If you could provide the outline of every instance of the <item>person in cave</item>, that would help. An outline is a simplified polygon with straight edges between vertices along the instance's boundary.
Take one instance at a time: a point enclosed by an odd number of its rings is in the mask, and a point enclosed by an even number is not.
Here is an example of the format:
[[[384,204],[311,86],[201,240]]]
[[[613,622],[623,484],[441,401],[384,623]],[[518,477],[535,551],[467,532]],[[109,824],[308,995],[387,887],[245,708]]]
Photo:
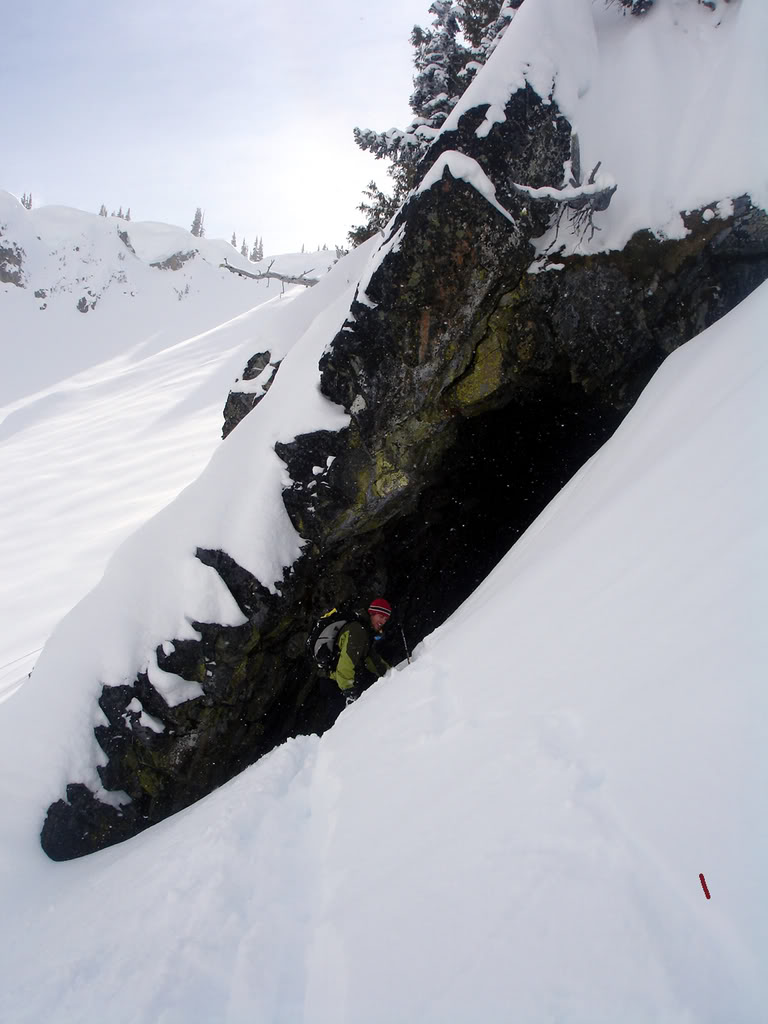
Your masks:
[[[376,650],[376,643],[392,613],[392,607],[385,598],[377,598],[370,603],[367,610],[347,623],[338,635],[338,658],[330,676],[346,699],[346,704],[352,703],[369,686],[388,671],[391,667]]]

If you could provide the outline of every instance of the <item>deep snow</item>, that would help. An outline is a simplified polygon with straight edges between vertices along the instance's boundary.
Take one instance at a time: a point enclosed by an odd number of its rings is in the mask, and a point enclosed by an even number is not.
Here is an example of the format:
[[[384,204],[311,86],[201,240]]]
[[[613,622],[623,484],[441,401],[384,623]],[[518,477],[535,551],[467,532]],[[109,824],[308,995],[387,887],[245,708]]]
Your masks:
[[[524,3],[482,72],[472,82],[443,126],[445,132],[455,127],[461,114],[473,106],[489,103],[488,114],[477,131],[481,136],[504,117],[503,108],[511,93],[527,82],[545,99],[551,94],[579,137],[583,181],[600,161],[604,183],[619,185],[608,210],[593,219],[599,229],[592,238],[571,239],[569,247],[582,252],[622,248],[634,232],[647,227],[666,237],[685,237],[685,228],[679,213],[749,193],[758,207],[768,205],[768,69],[763,43],[768,34],[768,4],[747,0],[719,3],[715,12],[691,0],[658,0],[644,18],[626,17],[618,3],[608,7],[600,0],[536,0]],[[554,236],[544,236],[541,249],[550,244]],[[568,240],[561,228],[559,242]]]
[[[283,356],[291,318],[286,307],[306,289],[239,278],[218,266],[225,259],[250,271],[267,269],[273,258],[251,265],[226,242],[195,238],[179,227],[122,221],[57,207],[27,211],[7,193],[0,192],[0,221],[4,238],[22,246],[25,288],[0,283],[2,372],[0,386],[6,403],[0,407],[0,565],[0,616],[6,627],[0,637],[0,698],[26,677],[56,622],[98,582],[108,559],[121,542],[200,474],[221,439],[223,397],[253,351],[272,350],[275,362]],[[323,276],[336,259],[335,251],[274,257],[274,272]],[[200,255],[177,271],[159,270],[149,264],[195,249]],[[82,315],[75,305],[87,289],[100,296],[95,308]],[[117,230],[128,231],[135,256],[118,239]]]
[[[766,713],[768,517],[764,420],[768,367],[764,338],[767,284],[733,313],[668,359],[617,433],[556,498],[470,600],[416,650],[414,660],[366,693],[322,739],[303,737],[290,741],[207,799],[129,842],[75,863],[51,864],[40,851],[30,815],[21,815],[9,789],[35,790],[17,749],[2,780],[2,898],[6,923],[0,955],[0,1009],[9,1022],[86,1022],[108,1014],[112,1022],[276,1022],[507,1021],[624,1024],[757,1024],[768,1001],[766,899]],[[22,702],[34,713],[34,680],[3,706],[0,741],[7,759]],[[704,872],[713,898],[705,900],[698,874]]]
[[[194,560],[194,546],[222,546],[271,587],[302,546],[277,500],[285,471],[272,445],[310,427],[342,425],[346,417],[318,394],[316,360],[342,322],[358,280],[364,284],[383,256],[376,238],[336,266],[315,288],[247,313],[227,305],[242,282],[204,260],[199,295],[217,309],[201,334],[191,293],[152,292],[156,278],[137,249],[136,285],[148,289],[134,308],[112,278],[89,276],[101,298],[88,315],[74,311],[80,268],[57,279],[40,249],[40,265],[57,289],[46,311],[13,287],[0,295],[15,337],[39,345],[3,410],[0,484],[9,527],[3,551],[3,621],[13,623],[0,683],[17,682],[26,651],[94,581],[115,549],[102,581],[57,626],[29,682],[0,705],[0,889],[5,925],[0,933],[0,1019],[16,1022],[140,1022],[449,1022],[752,1024],[765,1018],[768,915],[761,875],[768,856],[765,798],[768,526],[765,419],[767,286],[665,363],[619,431],[550,505],[475,595],[400,668],[370,691],[324,737],[295,738],[202,802],[131,841],[79,862],[52,865],[37,845],[44,810],[70,780],[94,778],[96,698],[101,681],[123,681],[146,663],[171,701],[191,685],[159,674],[150,662],[155,644],[191,629],[188,619],[239,615],[217,577]],[[596,245],[618,245],[634,224],[674,234],[682,208],[750,195],[765,205],[764,59],[765,6],[742,0],[709,11],[686,0],[658,0],[651,17],[637,20],[582,0],[527,0],[486,70],[473,82],[474,97],[502,100],[520,72],[547,89],[557,69],[556,94],[580,131],[584,169],[600,158],[619,186]],[[284,359],[270,393],[224,443],[217,440],[225,391],[252,352],[267,349]],[[120,251],[113,232],[92,242],[99,267]],[[54,311],[54,330],[40,341],[39,319]],[[451,163],[490,196],[474,169]],[[79,340],[70,360],[56,342]],[[704,872],[713,898],[705,900],[698,874]],[[59,239],[71,264],[69,227]],[[214,492],[231,496],[225,509],[211,499]],[[147,231],[154,253],[162,232]]]

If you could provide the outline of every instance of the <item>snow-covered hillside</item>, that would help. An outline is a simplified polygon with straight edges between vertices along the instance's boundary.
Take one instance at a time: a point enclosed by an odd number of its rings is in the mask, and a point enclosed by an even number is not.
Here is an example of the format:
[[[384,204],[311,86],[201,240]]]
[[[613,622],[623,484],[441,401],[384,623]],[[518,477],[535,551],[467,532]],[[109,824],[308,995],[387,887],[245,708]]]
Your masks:
[[[193,237],[189,231],[171,225],[106,218],[63,207],[43,207],[27,211],[15,198],[0,190],[0,248],[19,254],[6,268],[20,286],[0,282],[3,309],[2,340],[4,357],[13,356],[13,367],[0,378],[0,403],[14,407],[16,400],[46,389],[62,379],[135,349],[145,357],[219,325],[280,292],[280,283],[248,281],[220,267],[222,261],[251,272],[267,269],[272,257],[253,265],[227,242]],[[336,259],[335,251],[277,257],[273,270],[285,274],[305,272],[313,277],[325,272]]]
[[[38,788],[13,737],[35,713],[34,680],[3,706],[2,899],[7,923],[0,948],[0,1007],[4,1021],[79,1024],[103,1017],[119,1022],[273,1022],[517,1021],[578,1024],[758,1024],[768,1001],[768,919],[763,879],[768,847],[762,812],[766,796],[766,634],[759,624],[768,603],[768,499],[764,421],[768,368],[764,339],[768,286],[667,361],[616,435],[549,507],[471,600],[415,653],[414,661],[366,693],[325,736],[293,739],[213,795],[134,840],[80,861],[54,865],[43,856],[26,804]],[[712,895],[708,902],[698,880],[702,872]]]
[[[38,844],[46,809],[73,780],[98,785],[97,700],[102,684],[123,683],[143,668],[170,705],[198,695],[200,688],[158,668],[156,646],[196,634],[192,622],[240,623],[243,615],[219,576],[195,557],[196,546],[220,547],[272,591],[305,543],[288,518],[280,495],[290,480],[273,447],[311,429],[338,430],[349,416],[320,393],[318,361],[345,319],[357,288],[383,261],[375,238],[327,270],[335,254],[293,257],[273,269],[324,274],[315,288],[287,290],[238,278],[217,266],[232,247],[158,225],[137,225],[61,210],[26,211],[0,193],[1,246],[18,246],[20,284],[0,284],[4,404],[0,409],[1,637],[0,702],[0,1020],[21,1024],[154,1024],[354,1024],[502,1022],[537,1024],[757,1024],[766,1018],[768,941],[766,790],[768,549],[766,284],[714,326],[668,358],[613,438],[578,473],[464,605],[322,735],[293,738],[210,796],[126,842],[76,861],[52,863]],[[595,247],[617,246],[634,227],[680,232],[680,210],[704,201],[721,217],[737,194],[766,205],[762,49],[768,7],[751,0],[718,3],[716,13],[690,0],[659,0],[646,20],[586,0],[527,0],[488,66],[470,87],[496,117],[522,72],[534,88],[555,90],[582,135],[585,170],[598,159],[621,183]],[[221,405],[248,357],[266,349],[282,365],[265,400],[221,443]],[[173,270],[152,266],[193,242],[199,254]],[[698,102],[707,67],[713,70],[706,102]],[[641,170],[631,159],[638,146],[648,153]],[[50,632],[35,671],[17,690]],[[672,109],[686,115],[677,137]]]
[[[223,398],[253,351],[280,348],[273,321],[305,288],[282,288],[280,282],[246,280],[218,266],[224,259],[251,272],[265,271],[274,258],[251,265],[226,242],[193,238],[188,231],[167,225],[127,222],[57,207],[28,211],[10,195],[0,192],[0,246],[21,250],[19,284],[0,283],[2,373],[0,377],[0,563],[5,567],[0,592],[0,616],[5,625],[0,643],[0,695],[26,676],[55,623],[98,579],[110,554],[130,532],[161,508],[201,471],[221,437]],[[335,251],[275,257],[272,271],[286,275],[323,276],[336,259]],[[176,270],[155,267],[177,253],[196,253]],[[85,293],[97,297],[94,308],[83,315],[76,304]],[[134,253],[118,237],[126,230]],[[258,320],[250,311],[262,307]]]

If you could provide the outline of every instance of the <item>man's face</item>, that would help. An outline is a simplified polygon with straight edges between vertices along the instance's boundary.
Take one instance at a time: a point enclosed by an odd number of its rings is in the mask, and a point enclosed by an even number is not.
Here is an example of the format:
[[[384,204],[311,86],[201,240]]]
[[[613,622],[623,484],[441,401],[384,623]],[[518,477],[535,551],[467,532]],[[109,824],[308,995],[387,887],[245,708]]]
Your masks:
[[[388,620],[388,616],[379,612],[371,612],[370,615],[371,624],[376,633],[380,633]]]

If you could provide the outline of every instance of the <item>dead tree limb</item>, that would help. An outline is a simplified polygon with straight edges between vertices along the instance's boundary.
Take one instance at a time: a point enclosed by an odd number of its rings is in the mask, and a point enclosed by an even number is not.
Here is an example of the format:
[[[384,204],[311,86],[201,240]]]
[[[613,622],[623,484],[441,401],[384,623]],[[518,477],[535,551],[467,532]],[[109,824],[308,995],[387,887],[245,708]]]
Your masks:
[[[270,270],[275,260],[273,260],[269,265],[268,269],[263,272],[254,273],[246,271],[229,264],[225,257],[224,262],[219,266],[243,277],[258,280],[271,279],[275,279],[284,284],[297,284],[309,287],[313,286],[318,283],[319,278],[310,278],[306,276],[306,273],[299,276],[284,275]]]
[[[535,188],[511,182],[512,188],[534,201],[549,201],[557,204],[554,220],[555,233],[553,241],[547,251],[551,250],[557,241],[562,220],[565,214],[577,235],[583,240],[589,231],[589,241],[600,228],[594,224],[593,217],[595,213],[605,211],[608,207],[617,188],[617,184],[597,180],[597,174],[602,162],[596,164],[585,185],[581,182],[580,155],[578,139],[575,135],[572,141],[572,154],[571,158],[572,174],[569,185],[561,188],[543,187]]]

